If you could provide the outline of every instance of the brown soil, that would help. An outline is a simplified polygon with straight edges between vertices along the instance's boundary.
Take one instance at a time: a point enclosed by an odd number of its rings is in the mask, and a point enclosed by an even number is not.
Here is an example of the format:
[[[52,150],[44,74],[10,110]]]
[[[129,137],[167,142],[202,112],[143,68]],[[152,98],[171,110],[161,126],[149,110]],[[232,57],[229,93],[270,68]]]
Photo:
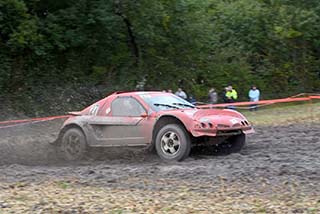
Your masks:
[[[280,213],[320,213],[320,163],[319,159],[320,149],[320,124],[299,124],[283,126],[256,127],[256,133],[248,137],[247,145],[240,154],[234,154],[225,156],[208,154],[206,151],[194,150],[190,158],[180,163],[164,163],[155,155],[143,150],[113,149],[96,149],[91,151],[85,160],[71,164],[65,163],[59,159],[53,146],[48,144],[55,139],[62,121],[51,121],[43,123],[31,124],[12,128],[0,129],[0,213],[28,213],[41,212],[82,213],[86,212],[125,213],[213,213]]]

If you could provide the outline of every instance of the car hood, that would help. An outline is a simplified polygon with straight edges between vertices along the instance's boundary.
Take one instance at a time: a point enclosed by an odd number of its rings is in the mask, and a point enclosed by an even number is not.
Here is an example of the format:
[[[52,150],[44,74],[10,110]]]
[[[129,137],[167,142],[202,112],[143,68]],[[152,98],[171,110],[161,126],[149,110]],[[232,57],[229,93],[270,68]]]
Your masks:
[[[198,121],[202,122],[203,121],[210,122],[210,121],[215,123],[216,124],[222,123],[221,124],[229,123],[231,119],[233,122],[238,121],[246,120],[246,118],[240,113],[236,111],[227,109],[181,109],[177,110],[172,110],[167,112],[165,112],[176,116],[178,111],[180,113],[177,115],[185,116],[194,121]]]
[[[236,111],[227,109],[183,109],[185,110],[180,110],[181,113],[188,116],[189,119],[196,123],[205,123],[206,125],[225,128],[231,127],[244,126],[249,126],[249,123],[244,116],[240,113]]]
[[[227,109],[187,109],[183,110],[179,110],[191,118],[195,120],[198,120],[202,118],[215,118],[215,119],[227,117],[237,118],[241,119],[245,119],[245,117],[240,113],[236,111]]]

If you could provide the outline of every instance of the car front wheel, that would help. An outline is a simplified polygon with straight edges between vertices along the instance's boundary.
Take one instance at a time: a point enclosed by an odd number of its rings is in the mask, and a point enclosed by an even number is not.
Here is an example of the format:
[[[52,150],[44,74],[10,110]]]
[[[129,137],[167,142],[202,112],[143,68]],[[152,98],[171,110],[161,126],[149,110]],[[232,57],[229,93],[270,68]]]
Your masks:
[[[63,135],[59,146],[60,152],[62,154],[62,158],[67,161],[74,161],[82,159],[86,151],[87,145],[85,137],[83,133],[80,129],[76,128],[71,128],[67,130],[66,131]]]
[[[158,132],[156,136],[155,146],[157,153],[160,157],[162,159],[166,161],[181,161],[189,156],[190,151],[191,147],[191,141],[189,136],[185,129],[181,126],[177,124],[170,124],[163,126]]]

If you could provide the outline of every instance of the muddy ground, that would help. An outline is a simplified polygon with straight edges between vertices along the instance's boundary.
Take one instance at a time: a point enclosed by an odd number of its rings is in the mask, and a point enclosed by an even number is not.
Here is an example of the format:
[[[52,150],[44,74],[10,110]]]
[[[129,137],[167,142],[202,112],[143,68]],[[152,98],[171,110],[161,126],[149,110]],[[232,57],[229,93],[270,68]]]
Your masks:
[[[247,145],[240,154],[234,154],[226,156],[215,154],[209,154],[205,151],[194,150],[188,159],[179,163],[164,163],[155,155],[143,150],[114,149],[110,150],[94,149],[84,161],[68,164],[61,161],[57,156],[53,147],[48,144],[54,140],[62,121],[49,121],[49,122],[25,125],[11,128],[0,129],[0,213],[97,213],[236,213],[320,213],[320,124],[298,124],[283,126],[272,126],[256,127],[256,133],[248,137]]]

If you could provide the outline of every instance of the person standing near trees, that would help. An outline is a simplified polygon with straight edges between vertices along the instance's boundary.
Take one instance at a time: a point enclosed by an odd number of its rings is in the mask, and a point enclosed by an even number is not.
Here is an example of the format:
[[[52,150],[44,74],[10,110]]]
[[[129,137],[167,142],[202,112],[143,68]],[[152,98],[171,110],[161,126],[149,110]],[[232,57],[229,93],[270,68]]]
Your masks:
[[[249,94],[248,95],[251,102],[258,102],[260,97],[260,92],[254,84],[249,91]],[[258,105],[255,104],[251,105],[250,111],[251,110],[257,110],[257,106]]]
[[[211,88],[209,91],[208,96],[210,105],[211,104],[216,104],[218,100],[218,95],[214,88]]]
[[[196,104],[197,102],[194,96],[193,95],[189,95],[189,97],[188,101],[192,104]]]
[[[186,101],[187,97],[187,96],[185,92],[180,88],[178,88],[178,90],[175,94],[175,95],[180,97],[181,98],[185,99]]]
[[[237,92],[230,84],[226,89],[227,91],[225,95],[226,101],[226,102],[231,103],[235,102],[236,101],[238,97]]]

